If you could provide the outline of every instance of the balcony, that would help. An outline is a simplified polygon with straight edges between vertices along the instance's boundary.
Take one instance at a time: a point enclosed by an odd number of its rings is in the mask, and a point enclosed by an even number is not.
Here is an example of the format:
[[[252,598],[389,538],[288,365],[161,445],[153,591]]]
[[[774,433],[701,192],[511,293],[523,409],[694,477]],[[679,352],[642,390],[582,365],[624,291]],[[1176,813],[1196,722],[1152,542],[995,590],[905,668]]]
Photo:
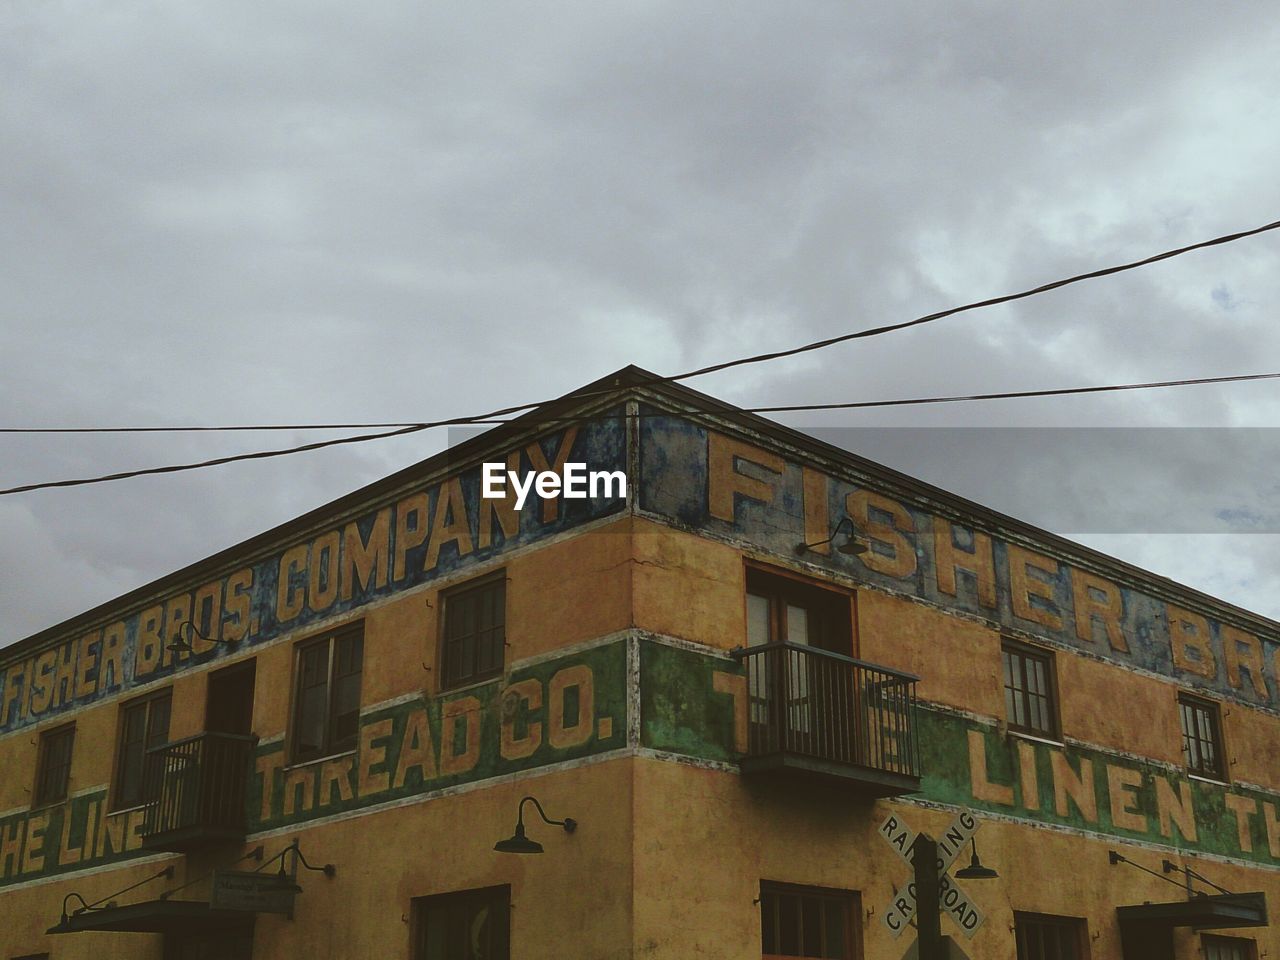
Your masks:
[[[919,745],[915,718],[917,677],[809,646],[778,642],[735,650],[734,656],[746,664],[749,708],[748,749],[740,764],[744,774],[814,776],[843,782],[870,796],[885,797],[917,792],[920,787]]]
[[[144,796],[150,798],[146,804],[142,829],[143,847],[150,850],[185,851],[214,842],[242,840],[246,832],[245,815],[246,788],[257,738],[253,736],[219,733],[205,733],[149,749],[146,755],[143,784]]]

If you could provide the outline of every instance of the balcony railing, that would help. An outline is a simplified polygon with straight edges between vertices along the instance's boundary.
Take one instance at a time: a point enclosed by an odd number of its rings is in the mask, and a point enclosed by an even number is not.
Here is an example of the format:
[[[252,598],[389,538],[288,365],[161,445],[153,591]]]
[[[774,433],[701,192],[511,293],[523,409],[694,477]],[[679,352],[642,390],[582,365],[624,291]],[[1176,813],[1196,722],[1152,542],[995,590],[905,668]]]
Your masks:
[[[149,749],[145,759],[143,789],[147,799],[142,830],[144,848],[160,850],[185,850],[210,842],[242,839],[245,833],[245,813],[246,791],[256,737],[223,733],[205,733]]]
[[[787,772],[806,773],[855,782],[871,794],[885,797],[918,791],[920,774],[915,685],[919,677],[809,646],[781,642],[738,649],[733,655],[746,663],[748,696],[748,753],[742,760],[743,773]]]

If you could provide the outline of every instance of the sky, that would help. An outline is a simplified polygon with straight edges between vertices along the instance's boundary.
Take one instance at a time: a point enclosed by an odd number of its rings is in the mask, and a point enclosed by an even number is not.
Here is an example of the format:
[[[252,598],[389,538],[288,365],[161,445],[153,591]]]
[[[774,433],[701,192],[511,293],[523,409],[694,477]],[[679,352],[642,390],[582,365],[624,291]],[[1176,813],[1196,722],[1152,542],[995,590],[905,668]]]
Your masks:
[[[432,420],[557,396],[631,362],[663,374],[898,321],[1280,219],[1280,26],[1269,3],[1106,4],[596,3],[143,4],[15,1],[0,16],[0,427],[51,427]],[[1280,617],[1280,497],[1267,446],[1280,444],[1280,382],[1264,382],[1099,395],[776,417],[926,480],[1273,618]],[[1280,371],[1280,231],[918,328],[693,380],[688,385],[742,406],[904,398]],[[0,497],[0,646],[4,646],[443,449],[443,432],[205,470]],[[282,447],[333,434],[0,435],[0,487]]]

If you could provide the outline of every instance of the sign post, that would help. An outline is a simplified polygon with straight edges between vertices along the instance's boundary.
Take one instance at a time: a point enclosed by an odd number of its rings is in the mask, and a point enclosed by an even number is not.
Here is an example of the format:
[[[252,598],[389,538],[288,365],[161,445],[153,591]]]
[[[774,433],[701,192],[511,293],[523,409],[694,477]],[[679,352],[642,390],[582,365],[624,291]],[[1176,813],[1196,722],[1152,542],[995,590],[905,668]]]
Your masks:
[[[985,915],[977,905],[947,872],[963,848],[973,838],[978,822],[968,810],[963,810],[936,842],[925,834],[918,834],[898,814],[890,814],[880,826],[880,833],[903,861],[912,868],[912,879],[899,891],[880,918],[894,938],[898,938],[914,919],[920,936],[919,955],[923,960],[943,960],[947,947],[938,946],[939,953],[927,953],[929,935],[924,929],[926,922],[936,931],[942,912],[950,916],[967,939],[971,939],[985,920]],[[922,865],[920,850],[927,845],[932,852],[932,872]],[[923,899],[929,896],[929,906],[924,906]]]

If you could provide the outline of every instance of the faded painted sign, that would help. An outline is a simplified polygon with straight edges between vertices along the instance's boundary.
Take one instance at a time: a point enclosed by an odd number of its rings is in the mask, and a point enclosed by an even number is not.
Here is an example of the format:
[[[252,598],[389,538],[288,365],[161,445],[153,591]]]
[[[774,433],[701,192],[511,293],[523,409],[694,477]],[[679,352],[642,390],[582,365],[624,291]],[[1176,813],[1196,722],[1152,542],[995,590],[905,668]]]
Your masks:
[[[797,544],[825,541],[840,518],[850,515],[870,543],[870,550],[858,556],[840,554],[826,542],[806,552],[806,559],[849,577],[1054,640],[1111,661],[1177,678],[1181,682],[1249,702],[1280,707],[1280,637],[1259,635],[1155,597],[1039,551],[1031,544],[1008,541],[930,512],[889,492],[834,478],[778,454],[714,432],[684,419],[652,413],[641,419],[640,509],[682,525],[750,542],[780,555],[791,556]]]
[[[579,653],[513,670],[509,677],[450,695],[409,700],[362,714],[357,751],[307,764],[289,765],[280,741],[259,747],[249,778],[245,817],[249,832],[308,821],[538,767],[578,759],[624,747],[627,727],[626,641],[620,640]],[[142,854],[143,808],[106,814],[106,788],[85,793],[60,806],[0,818],[0,886]]]
[[[113,693],[171,677],[176,672],[235,651],[222,642],[256,644],[496,556],[510,548],[625,509],[625,500],[615,497],[575,499],[541,498],[516,511],[513,499],[483,499],[479,466],[429,485],[188,592],[179,593],[80,636],[71,637],[8,667],[0,675],[0,732],[18,728]],[[592,419],[511,451],[506,461],[511,470],[558,471],[571,460],[608,470],[625,468],[625,433],[620,418]],[[182,631],[193,651],[174,654],[168,647],[188,620],[199,632]]]
[[[1280,794],[1190,778],[1167,766],[1097,749],[1057,745],[999,733],[994,726],[936,708],[921,706],[917,712],[922,775],[920,796],[924,799],[1040,823],[1076,828],[1087,833],[1141,840],[1182,850],[1209,853],[1280,867]],[[646,640],[642,645],[642,744],[709,760],[740,755],[747,738],[746,685],[729,679],[737,664],[711,657],[696,665],[697,654]],[[653,678],[666,685],[673,674],[682,674],[679,699],[664,698],[644,690]],[[895,823],[899,846],[913,839],[899,817]],[[964,831],[956,831],[957,841],[947,843],[952,854],[963,846]],[[710,703],[709,708],[679,709],[685,704]]]

